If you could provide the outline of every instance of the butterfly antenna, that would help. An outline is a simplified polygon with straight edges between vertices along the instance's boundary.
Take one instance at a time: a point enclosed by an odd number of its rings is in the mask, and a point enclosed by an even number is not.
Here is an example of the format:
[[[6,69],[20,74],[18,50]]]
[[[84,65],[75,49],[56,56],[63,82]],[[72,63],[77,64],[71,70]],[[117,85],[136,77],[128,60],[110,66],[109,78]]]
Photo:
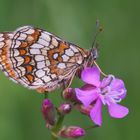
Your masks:
[[[104,73],[96,62],[96,58],[98,57],[98,53],[99,45],[100,44],[96,43],[96,39],[100,32],[102,32],[103,28],[101,27],[98,19],[97,18],[96,23],[95,34],[93,40],[91,51],[92,52],[94,57],[94,61],[93,62],[96,67],[97,67],[101,74],[105,77],[109,76]]]
[[[92,51],[96,43],[96,39],[99,34],[103,29],[100,25],[98,18],[96,21],[95,34],[93,40],[92,47]]]

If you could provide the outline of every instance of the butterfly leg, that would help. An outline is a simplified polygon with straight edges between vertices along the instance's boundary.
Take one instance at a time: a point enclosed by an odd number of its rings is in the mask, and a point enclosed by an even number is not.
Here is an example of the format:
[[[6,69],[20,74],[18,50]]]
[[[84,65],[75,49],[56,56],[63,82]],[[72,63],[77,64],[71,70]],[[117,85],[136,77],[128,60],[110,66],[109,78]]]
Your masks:
[[[69,88],[71,85],[76,73],[76,71],[74,71],[71,77],[67,82],[67,87],[65,88]]]
[[[71,77],[70,76],[70,80],[69,78],[68,80],[63,82],[63,90],[62,95],[66,92],[71,85],[76,73],[76,71],[74,71]]]

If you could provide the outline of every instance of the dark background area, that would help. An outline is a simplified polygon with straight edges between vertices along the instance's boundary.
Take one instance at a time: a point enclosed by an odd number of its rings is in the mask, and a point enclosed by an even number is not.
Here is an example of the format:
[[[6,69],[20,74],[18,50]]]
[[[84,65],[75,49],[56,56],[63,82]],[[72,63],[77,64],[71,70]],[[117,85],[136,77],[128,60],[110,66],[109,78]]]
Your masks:
[[[0,0],[0,31],[12,31],[21,26],[26,25],[31,25],[39,27],[55,34],[68,41],[76,44],[83,48],[90,48],[93,38],[95,23],[97,17],[104,29],[98,38],[98,41],[100,45],[100,56],[98,60],[99,65],[100,65],[105,73],[111,73],[124,80],[128,91],[127,94],[127,98],[121,103],[129,108],[130,112],[128,116],[123,119],[113,119],[109,117],[106,107],[103,111],[103,126],[100,128],[89,130],[86,136],[81,140],[135,140],[140,138],[139,130],[140,128],[140,108],[139,78],[140,66],[139,62],[140,58],[140,45],[139,41],[140,33],[140,1],[136,0],[132,1],[133,0],[86,0],[88,1],[80,0],[37,0]],[[39,94],[35,91],[29,90],[12,82],[0,71],[0,140],[49,140],[50,135],[48,130],[45,128],[45,124],[41,112],[41,103],[44,96]],[[86,117],[75,111],[66,117],[66,118],[64,123],[68,125],[80,125],[84,127],[92,124],[92,122]],[[55,104],[60,104],[60,91],[51,94],[51,98]],[[77,84],[77,79],[75,79],[72,85],[77,87],[81,84]]]

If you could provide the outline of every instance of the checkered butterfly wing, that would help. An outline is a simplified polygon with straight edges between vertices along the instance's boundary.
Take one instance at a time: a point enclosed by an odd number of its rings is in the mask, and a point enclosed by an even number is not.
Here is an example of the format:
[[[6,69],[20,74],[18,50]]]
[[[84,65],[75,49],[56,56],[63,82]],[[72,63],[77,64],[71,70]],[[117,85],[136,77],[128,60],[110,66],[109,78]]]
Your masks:
[[[0,36],[0,64],[1,68],[8,77],[14,81],[32,89],[37,89],[41,88],[45,91],[51,91],[62,85],[62,82],[67,83],[71,78],[76,71],[81,65],[83,61],[86,54],[85,54],[84,50],[83,50],[77,46],[62,40],[58,37],[41,29],[32,27],[30,26],[25,26],[18,29],[14,32],[8,33],[1,33]]]

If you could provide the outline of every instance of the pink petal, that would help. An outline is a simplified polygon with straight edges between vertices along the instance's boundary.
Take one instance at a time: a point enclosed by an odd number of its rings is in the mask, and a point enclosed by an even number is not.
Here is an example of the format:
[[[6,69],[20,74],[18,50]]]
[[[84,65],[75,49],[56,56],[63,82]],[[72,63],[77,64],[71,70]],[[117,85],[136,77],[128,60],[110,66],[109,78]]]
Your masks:
[[[122,93],[121,97],[122,99],[125,98],[126,94],[126,90],[127,91],[125,87],[124,82],[120,79],[114,79],[111,83],[111,85],[110,85],[112,89],[112,90],[117,91]]]
[[[128,108],[121,105],[112,103],[112,104],[108,106],[108,110],[111,117],[116,118],[122,118],[126,116],[129,112]]]
[[[85,85],[80,88],[80,89],[85,91],[90,90],[97,89],[95,86],[87,84],[85,84]]]
[[[98,95],[97,90],[96,89],[92,90],[94,89],[90,90],[82,90],[78,88],[75,89],[76,95],[76,97],[83,103],[85,107],[88,107],[93,101],[97,99]]]
[[[102,103],[100,99],[98,99],[90,113],[90,116],[93,122],[98,125],[101,126],[102,122]]]
[[[110,84],[112,78],[109,74],[108,77],[103,78],[103,79],[100,86],[102,88],[104,88]]]
[[[90,84],[94,86],[99,87],[100,83],[100,72],[97,67],[92,67],[94,68],[85,68],[82,72],[82,73],[81,77],[84,82]]]

